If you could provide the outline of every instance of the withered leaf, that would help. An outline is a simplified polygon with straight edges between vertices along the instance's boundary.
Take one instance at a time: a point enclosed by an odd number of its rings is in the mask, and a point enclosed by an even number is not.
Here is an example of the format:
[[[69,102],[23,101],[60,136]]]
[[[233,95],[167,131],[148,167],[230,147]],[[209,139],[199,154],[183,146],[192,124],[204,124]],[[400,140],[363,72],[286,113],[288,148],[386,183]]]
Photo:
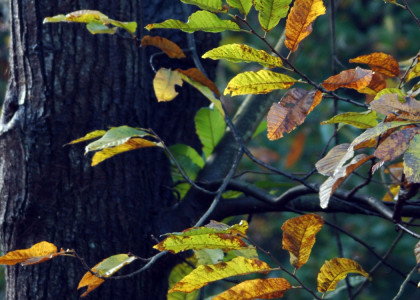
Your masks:
[[[415,99],[411,97],[405,97],[403,102],[400,101],[399,95],[395,94],[384,94],[377,99],[371,102],[370,105],[372,109],[384,115],[387,115],[393,113],[397,113],[399,118],[402,119],[411,120],[415,121],[420,120],[420,102]]]
[[[367,87],[370,83],[372,79],[373,74],[371,70],[361,69],[363,68],[356,67],[355,69],[345,70],[338,74],[330,77],[322,83],[322,86],[329,91],[333,91],[339,88],[351,88],[357,90]]]
[[[418,134],[414,136],[414,137],[405,153],[403,158],[404,162],[404,173],[408,182],[416,183],[420,183],[420,135]]]
[[[349,149],[350,144],[346,143],[342,144],[340,144],[333,147],[327,154],[327,155],[317,162],[315,165],[316,168],[319,173],[326,176],[332,176],[333,174],[340,162],[347,153],[348,147]]]
[[[380,52],[376,52],[368,55],[358,56],[360,57],[348,60],[352,63],[357,63],[366,64],[375,72],[376,72],[392,77],[398,76],[400,72],[398,62],[391,55],[384,53]]]
[[[141,46],[152,46],[156,47],[165,53],[168,57],[173,58],[178,58],[176,59],[184,58],[186,57],[181,48],[175,43],[163,37],[146,35],[142,38],[141,42]]]
[[[54,244],[44,241],[43,241],[33,245],[33,246],[27,249],[14,250],[1,257],[0,258],[0,264],[13,265],[20,263],[23,265],[29,265],[41,263],[54,257],[65,254],[65,251],[57,252],[57,248]]]
[[[176,69],[178,72],[187,76],[192,80],[201,84],[209,88],[216,96],[220,97],[220,93],[214,82],[207,78],[199,69],[195,68],[191,68],[186,70],[180,69]]]

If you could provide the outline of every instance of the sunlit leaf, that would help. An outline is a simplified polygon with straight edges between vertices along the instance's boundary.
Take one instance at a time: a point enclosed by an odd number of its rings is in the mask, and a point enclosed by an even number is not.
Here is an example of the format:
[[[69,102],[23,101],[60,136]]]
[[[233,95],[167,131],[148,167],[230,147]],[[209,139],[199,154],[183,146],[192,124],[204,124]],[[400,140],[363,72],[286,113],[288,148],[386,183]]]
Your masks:
[[[376,52],[368,55],[358,56],[360,57],[348,60],[352,63],[357,63],[366,64],[375,72],[380,73],[392,77],[398,76],[400,72],[398,63],[391,55],[384,53],[380,52]]]
[[[197,264],[197,259],[193,256],[186,259],[186,262],[181,263],[177,265],[172,269],[168,279],[169,283],[168,290],[170,289],[178,282],[193,270],[195,270],[193,266]],[[175,292],[167,294],[167,300],[196,300],[198,295],[198,291],[195,291],[191,293]]]
[[[93,267],[92,271],[103,277],[109,277],[111,276],[123,267],[133,262],[136,258],[127,254],[118,254],[109,257],[105,259]],[[104,279],[100,278],[88,271],[83,277],[80,282],[77,289],[87,286],[87,291],[82,294],[81,297],[85,296],[104,282]]]
[[[364,154],[360,154],[355,156],[350,163],[339,168],[335,170],[333,176],[329,177],[320,187],[319,189],[320,207],[324,209],[328,207],[328,204],[331,196],[350,174],[362,165],[369,160],[375,156],[372,155],[368,156]]]
[[[220,93],[214,82],[207,78],[199,69],[195,68],[189,68],[191,69],[184,70],[180,69],[176,69],[178,72],[189,77],[192,80],[202,85],[207,87],[218,97],[220,97]]]
[[[282,243],[283,249],[289,251],[291,264],[294,268],[298,269],[308,261],[312,248],[315,242],[315,237],[321,228],[324,222],[320,216],[312,214],[305,215],[289,219],[282,225],[283,235]]]
[[[287,48],[293,52],[297,50],[300,42],[309,35],[312,31],[312,24],[317,17],[321,15],[325,14],[326,10],[322,0],[296,0],[293,5],[288,16],[286,24],[286,37],[285,44]]]
[[[334,172],[337,168],[338,167],[340,167],[340,163],[343,159],[349,152],[348,151],[350,144],[346,143],[342,144],[340,144],[333,147],[327,154],[327,155],[317,162],[315,165],[316,168],[319,173],[326,176],[333,176]],[[348,155],[346,161],[352,157],[353,155],[349,157]]]
[[[411,97],[405,97],[401,103],[398,94],[385,94],[370,103],[371,108],[381,114],[386,115],[393,113],[397,113],[399,119],[415,120],[420,120],[420,102],[415,99]]]
[[[221,0],[181,0],[183,3],[195,5],[204,10],[215,12],[219,12],[223,11],[222,2]]]
[[[420,63],[417,61],[415,65],[410,71],[407,75],[406,79],[406,83],[407,82],[416,77],[420,76]]]
[[[378,125],[377,116],[376,111],[368,111],[360,113],[356,112],[350,112],[344,113],[337,115],[326,121],[321,122],[322,125],[327,124],[332,124],[339,123],[351,125],[357,128],[366,129],[374,127]]]
[[[202,249],[194,251],[194,255],[197,260],[198,265],[203,265],[214,264],[223,261],[224,257],[224,252],[220,249]]]
[[[124,143],[120,145],[113,147],[106,148],[100,151],[96,152],[92,158],[91,166],[95,166],[105,160],[119,154],[129,151],[144,148],[161,146],[154,142],[145,139],[139,138],[131,138]]]
[[[302,155],[304,149],[306,137],[307,135],[305,131],[303,131],[298,134],[294,140],[293,139],[292,145],[288,152],[287,156],[285,158],[285,166],[286,168],[290,168],[292,167],[298,162]]]
[[[225,131],[226,125],[223,117],[220,113],[215,110],[208,108],[201,108],[197,113],[194,119],[197,134],[203,146],[203,151],[207,159],[212,152],[223,136]]]
[[[238,257],[228,262],[223,262],[212,265],[203,265],[199,266],[174,286],[169,292],[180,291],[188,293],[198,289],[212,282],[225,278],[233,276],[242,275],[259,272],[267,272],[272,269],[263,261],[256,259],[247,259],[243,257]]]
[[[408,181],[414,183],[420,183],[420,136],[418,133],[412,140],[407,150],[404,155],[404,173]]]
[[[10,265],[14,265],[21,262],[21,265],[31,265],[41,263],[57,256],[65,254],[65,251],[57,252],[57,248],[54,244],[44,241],[42,241],[33,245],[31,248],[25,249],[16,250],[9,252],[5,255],[0,258],[0,264]]]
[[[267,116],[267,137],[271,140],[275,140],[283,137],[284,133],[289,133],[299,125],[303,123],[307,115],[314,108],[315,96],[316,92],[314,90],[310,91],[299,88],[293,88],[285,93],[279,103],[273,103]]]
[[[248,280],[241,283],[235,286],[213,298],[213,300],[240,300],[263,299],[268,299],[281,298],[287,290],[291,289],[292,287],[286,279],[282,278],[269,278],[265,279],[258,279]]]
[[[377,93],[374,99],[375,100],[377,100],[383,96],[387,94],[396,94],[398,95],[398,99],[402,102],[404,102],[404,97],[405,99],[406,95],[401,89],[395,88],[385,88]]]
[[[173,71],[169,69],[164,68],[160,68],[156,74],[153,80],[153,86],[155,93],[156,97],[159,102],[164,101],[170,101],[174,99],[179,93],[175,90],[175,85],[182,86],[183,82],[178,72],[177,71]]]
[[[324,265],[322,266],[318,275],[318,292],[324,293],[335,289],[339,281],[343,279],[350,273],[357,273],[367,277],[369,276],[367,272],[356,262],[350,259],[344,258],[335,258],[329,261],[325,261]]]
[[[271,68],[276,67],[281,67],[284,65],[280,57],[273,56],[262,50],[258,50],[246,45],[242,44],[228,44],[213,49],[205,53],[202,57],[205,58],[210,58],[215,60],[220,59],[224,59],[236,63],[245,62],[249,63],[254,62],[261,64],[262,66]]]
[[[161,23],[148,24],[145,28],[148,30],[157,29],[155,28],[177,29],[191,33],[196,31],[215,32],[221,32],[226,30],[239,31],[241,30],[239,26],[234,22],[229,20],[223,20],[213,13],[206,11],[197,11],[190,16],[187,23],[182,22],[178,20],[169,19]]]
[[[99,137],[103,136],[107,132],[103,130],[96,130],[87,134],[83,137],[72,141],[69,143],[67,144],[73,144],[89,140]]]
[[[156,47],[165,53],[168,57],[181,59],[186,57],[184,53],[180,47],[175,43],[163,37],[146,35],[142,38],[141,42],[141,46],[145,47],[146,46],[152,46]]]
[[[225,95],[230,94],[233,96],[247,94],[265,94],[277,89],[286,89],[292,86],[296,81],[295,79],[291,77],[284,74],[274,72],[267,70],[261,70],[257,72],[244,72],[237,75],[229,82],[224,92]]]
[[[256,10],[258,11],[258,17],[261,27],[267,32],[272,30],[279,22],[282,18],[286,17],[289,7],[291,0],[252,0]]]
[[[227,0],[227,3],[230,7],[238,9],[245,17],[249,12],[252,6],[252,0]]]
[[[340,73],[329,78],[322,83],[322,86],[329,91],[333,91],[339,88],[350,88],[358,90],[367,87],[370,83],[372,79],[373,74],[371,70],[361,69],[363,68],[356,67],[355,69],[345,70]]]
[[[247,244],[243,241],[242,236],[245,235],[248,227],[247,221],[241,221],[241,223],[230,227],[222,223],[213,222],[205,227],[191,228],[186,230],[181,233],[169,233],[167,238],[152,248],[154,248],[160,251],[169,251],[173,253],[176,253],[187,250],[214,249],[221,249],[226,252],[235,249],[248,248]]]

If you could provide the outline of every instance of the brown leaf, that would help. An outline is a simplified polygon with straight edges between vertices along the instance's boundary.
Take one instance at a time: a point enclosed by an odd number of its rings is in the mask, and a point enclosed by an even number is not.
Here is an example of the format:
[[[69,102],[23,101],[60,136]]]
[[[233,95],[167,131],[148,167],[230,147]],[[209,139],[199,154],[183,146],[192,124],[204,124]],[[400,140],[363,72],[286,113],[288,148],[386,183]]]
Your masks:
[[[321,228],[324,222],[320,216],[313,214],[309,214],[289,219],[282,225],[283,235],[282,245],[285,250],[289,251],[290,257],[290,262],[292,266],[298,269],[308,261],[312,248],[315,242],[315,237]]]
[[[367,87],[370,83],[372,79],[373,74],[371,70],[362,69],[362,68],[357,67],[353,69],[343,71],[337,75],[332,76],[323,82],[322,85],[324,88],[330,91],[333,91],[339,88],[350,88],[358,90]]]
[[[0,264],[13,265],[20,263],[23,265],[31,265],[41,263],[52,258],[65,253],[65,251],[57,252],[57,248],[54,244],[44,241],[33,245],[31,248],[12,251],[1,257],[0,258]]]
[[[290,168],[295,165],[295,164],[299,159],[301,156],[303,152],[304,147],[306,138],[306,131],[301,131],[294,140],[290,149],[285,159],[285,166],[286,168]]]
[[[305,38],[312,32],[312,22],[319,16],[325,14],[326,9],[324,5],[322,0],[296,0],[292,8],[291,9],[286,22],[286,37],[285,44],[288,49],[293,52],[297,50],[299,43]]]
[[[415,246],[414,248],[414,252],[416,260],[416,263],[419,264],[420,264],[420,241],[418,241]],[[418,268],[419,273],[420,272],[420,268]]]
[[[287,91],[279,103],[273,103],[267,116],[267,137],[271,140],[275,140],[281,138],[285,132],[289,133],[299,125],[303,123],[307,115],[314,107],[315,99],[319,101],[319,97],[315,98],[315,91],[309,91],[299,88],[294,88]]]
[[[192,79],[192,80],[201,84],[208,87],[217,97],[220,97],[220,93],[218,89],[215,84],[202,73],[199,69],[195,68],[189,68],[191,69],[184,70],[180,69],[176,69],[176,71],[185,75]]]
[[[267,164],[272,164],[270,163],[276,162],[280,160],[280,156],[277,152],[267,148],[263,147],[250,147],[249,150],[251,151],[252,155]]]
[[[165,54],[171,58],[175,58],[179,59],[187,57],[185,55],[179,46],[175,43],[163,37],[146,35],[142,38],[141,42],[141,46],[153,46],[158,48],[164,52]]]
[[[368,86],[364,88],[358,90],[358,92],[374,96],[380,91],[386,88],[387,86],[385,79],[385,76],[380,73],[374,73],[372,77],[372,79]],[[373,96],[372,99],[373,101]]]
[[[398,76],[400,72],[398,62],[390,55],[379,52],[375,52],[377,53],[372,53],[368,55],[360,56],[351,60],[350,58],[349,62],[353,63],[357,63],[366,64],[375,72],[376,72],[392,77]]]
[[[405,102],[401,102],[397,94],[384,94],[376,100],[370,103],[371,109],[372,109],[384,115],[387,115],[393,113],[397,113],[399,119],[411,120],[415,121],[420,120],[420,102],[415,99],[411,97],[406,97]]]

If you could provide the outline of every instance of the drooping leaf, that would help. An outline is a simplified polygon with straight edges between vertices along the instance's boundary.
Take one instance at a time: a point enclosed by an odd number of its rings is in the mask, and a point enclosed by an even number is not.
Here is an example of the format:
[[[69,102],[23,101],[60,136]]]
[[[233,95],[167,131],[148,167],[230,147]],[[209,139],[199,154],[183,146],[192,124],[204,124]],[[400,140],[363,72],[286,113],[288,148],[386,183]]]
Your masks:
[[[203,265],[199,266],[174,286],[169,292],[170,293],[175,291],[190,292],[194,291],[212,282],[225,278],[233,276],[242,275],[259,272],[267,272],[272,269],[263,261],[256,259],[247,259],[243,257],[238,257],[228,262],[223,262],[212,265]]]
[[[286,291],[292,288],[290,284],[286,279],[282,278],[269,278],[265,279],[256,279],[244,281],[239,284],[220,294],[213,298],[213,300],[240,300],[263,299],[267,299],[282,298]]]
[[[367,87],[370,83],[372,79],[373,74],[371,70],[362,69],[362,68],[357,67],[353,69],[343,71],[337,75],[332,76],[323,82],[322,85],[324,88],[330,91],[333,91],[339,88],[350,88],[358,90]]]
[[[306,137],[307,135],[305,131],[303,131],[298,134],[294,140],[293,139],[292,145],[286,157],[285,158],[285,166],[286,168],[290,168],[292,167],[298,162],[302,155],[304,149]]]
[[[377,116],[376,111],[368,111],[360,113],[356,112],[350,112],[344,113],[337,115],[326,121],[321,122],[322,125],[327,124],[332,124],[339,123],[351,125],[357,128],[366,129],[374,127],[378,125]]]
[[[267,32],[271,31],[279,22],[282,18],[286,17],[288,11],[291,0],[252,0],[256,10],[258,11],[258,17],[261,27]]]
[[[190,16],[187,23],[182,22],[178,20],[170,19],[160,23],[149,24],[145,28],[150,31],[150,30],[158,28],[177,29],[190,33],[197,31],[214,32],[220,32],[228,30],[237,31],[241,30],[239,26],[235,22],[228,20],[223,20],[213,13],[206,11],[197,11]]]
[[[238,9],[245,17],[249,12],[252,6],[252,0],[227,0],[227,3],[230,7]]]
[[[186,262],[181,263],[177,265],[172,269],[168,279],[169,283],[168,290],[172,288],[174,285],[191,272],[194,268],[193,266],[197,264],[197,260],[193,255],[192,257],[186,258]],[[175,292],[167,294],[167,300],[196,300],[198,295],[198,291],[195,291],[191,293]]]
[[[313,214],[305,215],[289,219],[281,227],[283,231],[282,247],[290,253],[290,263],[294,268],[298,269],[308,261],[312,248],[315,242],[315,237],[321,228],[324,222],[320,216]]]
[[[178,72],[177,71],[173,71],[169,69],[164,68],[160,68],[155,75],[153,82],[153,86],[157,100],[160,102],[165,101],[170,101],[174,99],[179,93],[175,90],[175,85],[182,86],[183,82]]]
[[[136,260],[136,257],[125,254],[118,254],[109,257],[103,260],[92,268],[92,271],[103,277],[109,277],[111,276],[123,267],[127,265]],[[82,294],[81,297],[85,296],[104,282],[104,279],[100,278],[88,271],[83,277],[80,282],[77,289],[87,286],[87,291]]]
[[[184,70],[180,69],[176,69],[178,72],[189,77],[192,80],[202,85],[207,87],[218,97],[220,97],[220,93],[214,82],[207,78],[199,69],[195,68],[189,68],[191,69]]]
[[[400,72],[398,63],[391,55],[384,53],[380,52],[376,52],[366,55],[360,56],[356,58],[348,60],[352,63],[356,63],[367,64],[374,72],[381,73],[388,76],[393,77],[398,76]]]
[[[249,63],[251,62],[255,62],[265,67],[271,68],[276,67],[281,67],[284,65],[280,57],[273,56],[262,50],[258,50],[247,45],[241,44],[228,44],[213,49],[205,53],[202,57],[205,58],[210,58],[215,60],[220,59],[224,59],[234,63],[245,62]]]
[[[14,250],[1,257],[0,258],[0,264],[10,265],[14,265],[21,262],[21,265],[31,265],[41,263],[57,256],[65,254],[64,250],[59,252],[58,253],[57,248],[54,244],[44,241],[32,245],[34,246],[27,249]]]
[[[407,150],[404,155],[404,173],[408,181],[414,183],[420,183],[420,134],[416,134],[412,140]]]
[[[325,14],[326,10],[322,0],[296,0],[293,5],[288,16],[286,24],[286,37],[285,44],[288,49],[293,52],[297,50],[300,42],[309,35],[312,31],[312,24],[317,17],[321,15]]]
[[[106,132],[105,130],[95,130],[85,135],[84,137],[74,140],[66,145],[73,144],[89,140],[99,137],[100,137],[107,133]]]
[[[205,163],[203,159],[200,154],[198,154],[196,150],[193,148],[187,145],[183,144],[177,144],[169,147],[169,149],[174,156],[177,161],[180,162],[183,167],[184,167],[183,161],[182,157],[188,157],[192,164],[196,166],[200,169],[204,166]],[[190,172],[189,169],[191,169],[187,166],[184,168],[187,174],[188,175],[194,180],[195,178],[193,174],[195,172]]]
[[[143,148],[152,147],[159,147],[160,145],[158,143],[144,139],[140,138],[131,138],[124,143],[120,145],[114,147],[106,148],[100,151],[96,152],[92,158],[91,166],[95,166],[105,160],[119,154],[129,151]]]
[[[414,120],[412,121],[420,120],[420,102],[415,99],[411,97],[405,97],[403,102],[401,102],[397,94],[384,94],[376,100],[370,103],[371,108],[381,114],[386,115],[393,113],[398,113],[398,118],[401,119]]]
[[[214,12],[220,12],[224,10],[222,6],[222,1],[220,0],[181,0],[181,2],[188,4],[196,5],[197,6],[201,9]]]
[[[221,249],[225,252],[236,249],[248,248],[247,244],[242,240],[242,235],[245,235],[248,227],[247,221],[241,221],[241,223],[230,227],[222,223],[212,223],[206,226],[214,226],[212,227],[205,227],[191,228],[186,230],[181,233],[169,233],[167,238],[152,248],[154,248],[160,251],[168,251],[175,253],[188,250],[213,249]]]
[[[175,43],[163,37],[146,35],[142,38],[141,42],[141,46],[145,47],[146,46],[153,46],[159,49],[165,53],[168,57],[173,58],[181,59],[186,57],[184,53],[180,47]]]
[[[285,132],[289,133],[299,125],[303,123],[306,117],[316,104],[315,97],[316,92],[313,90],[309,91],[299,88],[293,88],[285,93],[279,103],[273,103],[267,116],[267,139],[274,140],[281,138]]]
[[[372,155],[368,156],[364,154],[360,154],[355,156],[350,163],[339,168],[335,170],[333,176],[329,177],[320,187],[319,189],[320,207],[324,209],[328,207],[329,200],[331,196],[350,174],[362,165],[369,160],[375,156]]]
[[[317,162],[315,165],[316,168],[319,173],[326,176],[333,176],[334,172],[337,168],[338,167],[340,167],[340,163],[348,152],[348,147],[349,149],[350,144],[346,143],[342,144],[340,144],[333,147],[327,154],[327,155]],[[348,155],[346,161],[352,157],[353,155],[349,157]]]
[[[407,75],[406,79],[406,83],[407,82],[416,77],[420,76],[420,63],[417,61],[415,65],[410,71]]]
[[[203,146],[203,151],[207,159],[212,152],[223,136],[225,131],[226,125],[223,117],[216,111],[212,109],[208,108],[201,108],[197,113],[194,119],[197,134]]]
[[[274,72],[267,70],[261,70],[257,72],[244,72],[237,75],[229,82],[224,92],[224,95],[230,94],[233,96],[247,94],[265,94],[277,89],[286,89],[292,86],[296,81],[295,79],[287,75]]]
[[[357,273],[367,277],[369,276],[367,272],[356,262],[350,259],[344,258],[335,258],[329,261],[325,261],[324,265],[322,266],[318,275],[318,291],[322,293],[329,291],[335,290],[336,287],[339,281],[343,279],[350,273]]]

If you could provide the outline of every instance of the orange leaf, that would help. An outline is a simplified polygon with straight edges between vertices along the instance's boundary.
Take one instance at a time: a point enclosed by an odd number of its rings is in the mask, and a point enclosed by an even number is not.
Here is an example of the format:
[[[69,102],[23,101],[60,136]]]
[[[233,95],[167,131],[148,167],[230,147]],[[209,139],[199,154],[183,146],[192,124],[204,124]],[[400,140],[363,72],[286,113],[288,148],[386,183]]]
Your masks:
[[[312,214],[308,214],[290,219],[285,222],[282,227],[283,233],[283,239],[282,241],[283,249],[289,251],[290,257],[290,262],[292,266],[298,269],[308,261],[312,248],[315,242],[315,236],[319,231],[321,229],[324,222],[320,216]]]
[[[80,296],[83,297],[84,297],[92,291],[101,285],[105,280],[96,276],[93,274],[87,271],[79,283],[78,288],[79,289],[85,286],[88,286],[87,290]]]
[[[149,35],[147,35],[142,38],[141,42],[141,46],[153,46],[158,48],[164,52],[165,54],[171,58],[175,58],[179,59],[187,57],[185,55],[179,46],[175,43],[163,37],[157,36],[153,37]]]
[[[220,93],[218,89],[215,84],[202,73],[199,69],[195,68],[191,68],[187,70],[177,69],[175,70],[185,75],[192,79],[192,80],[201,84],[208,87],[217,97],[220,97]]]
[[[299,88],[294,88],[287,91],[279,103],[273,103],[267,116],[267,137],[271,140],[275,140],[281,138],[285,132],[289,133],[299,125],[303,123],[306,117],[314,107],[315,102],[319,101],[319,97],[315,97],[315,90],[309,91]]]
[[[281,298],[287,290],[291,289],[292,287],[286,279],[282,278],[269,278],[265,279],[258,279],[248,280],[241,283],[235,286],[213,298],[213,300],[241,300],[262,299],[266,299]]]
[[[301,156],[303,152],[305,142],[306,138],[306,132],[302,131],[304,132],[300,132],[294,140],[292,146],[289,151],[287,157],[286,155],[285,163],[285,167],[287,168],[291,168],[298,161]]]
[[[305,38],[312,32],[312,22],[319,16],[325,14],[326,9],[322,1],[323,0],[296,0],[293,5],[288,16],[286,24],[286,37],[285,44],[288,49],[293,52],[297,50],[299,43]]]
[[[249,150],[251,151],[252,155],[267,164],[272,164],[270,163],[276,162],[280,160],[280,156],[277,152],[267,148],[263,147],[250,147]]]
[[[353,69],[343,71],[337,75],[331,77],[326,80],[322,83],[322,86],[329,91],[333,91],[339,88],[350,88],[358,90],[367,87],[370,83],[372,79],[373,74],[371,70],[362,69],[362,68],[357,67]]]
[[[376,96],[377,93],[382,90],[386,88],[387,85],[385,80],[385,76],[380,73],[374,73],[372,77],[372,79],[368,86],[364,88],[358,90],[358,92],[370,95]]]
[[[41,263],[47,260],[51,259],[56,256],[64,254],[64,251],[60,252],[57,252],[57,248],[54,244],[44,241],[34,244],[30,249],[25,249],[12,251],[1,257],[0,258],[0,264],[13,265],[20,263],[23,265],[31,265]]]
[[[356,58],[348,60],[352,63],[357,63],[366,64],[375,72],[376,72],[392,77],[398,76],[400,72],[398,62],[390,55],[379,52],[375,52],[377,53],[372,53],[368,55],[360,56]]]

